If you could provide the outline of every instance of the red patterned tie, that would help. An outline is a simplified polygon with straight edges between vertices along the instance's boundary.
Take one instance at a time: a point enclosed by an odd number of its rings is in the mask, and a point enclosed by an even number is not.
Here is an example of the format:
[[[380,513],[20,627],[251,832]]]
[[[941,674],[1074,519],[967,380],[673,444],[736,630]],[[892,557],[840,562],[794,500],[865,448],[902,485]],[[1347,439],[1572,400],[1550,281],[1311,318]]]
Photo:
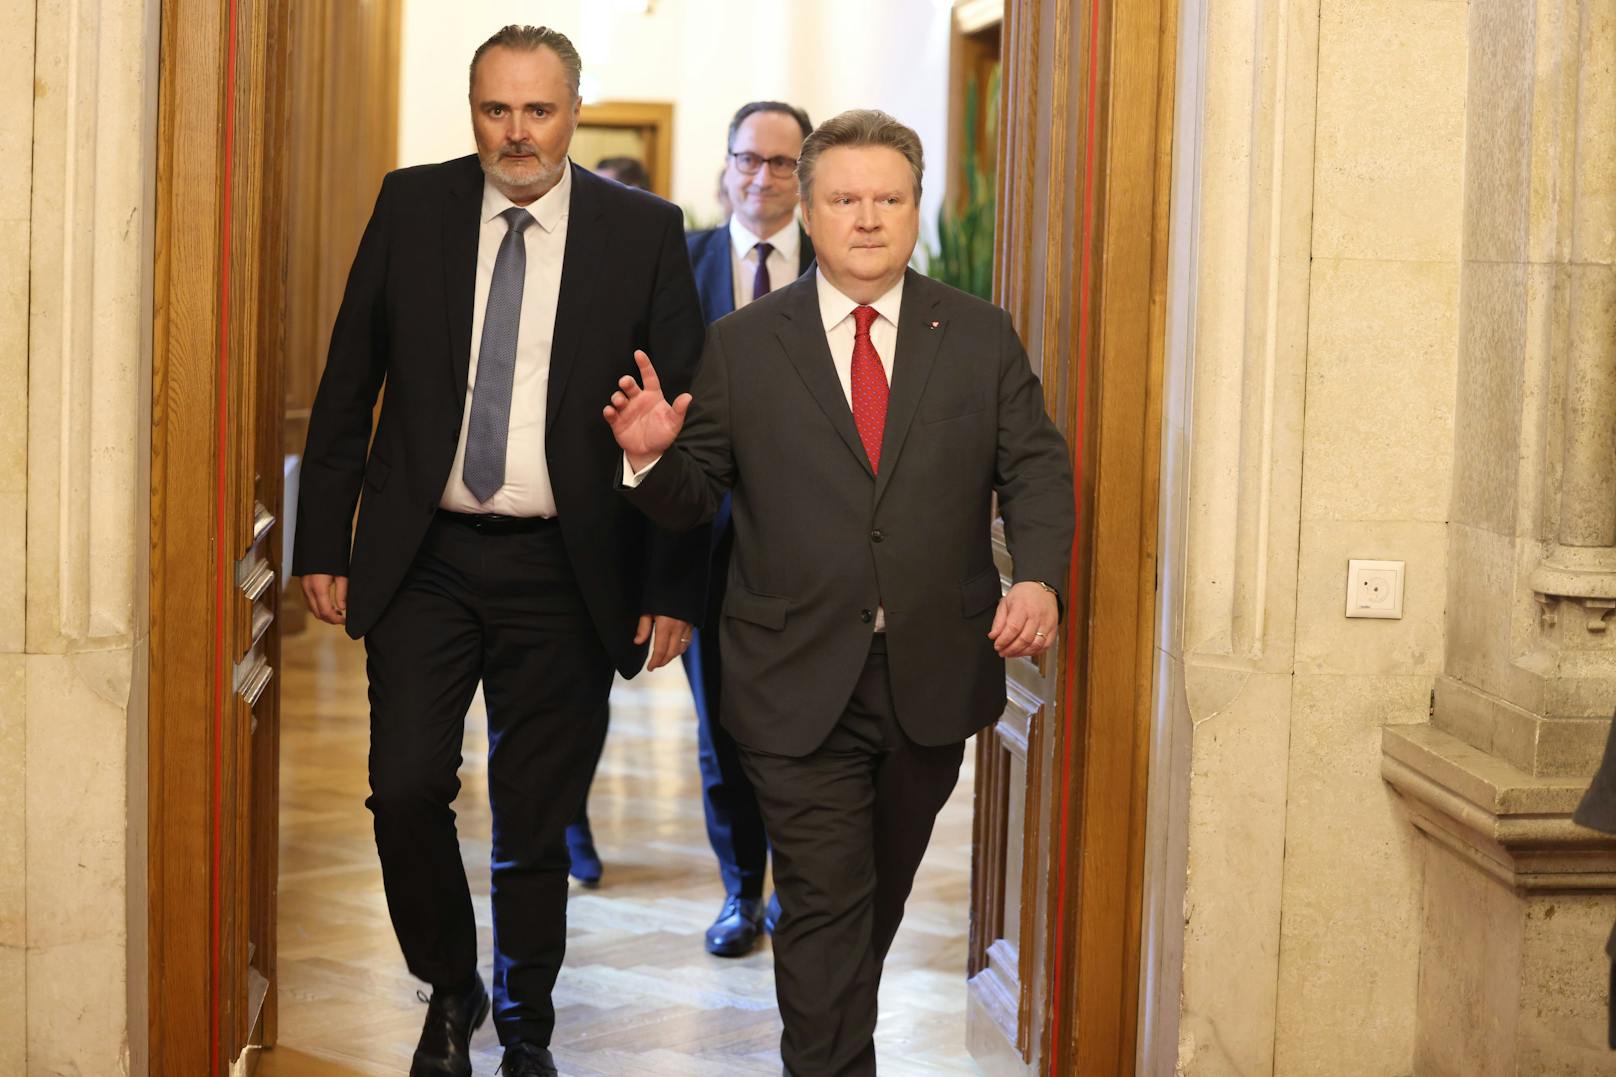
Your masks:
[[[858,431],[874,472],[878,472],[885,421],[888,405],[889,387],[886,375],[870,337],[870,327],[878,315],[874,307],[858,306],[853,313],[856,325],[851,367],[852,410]]]

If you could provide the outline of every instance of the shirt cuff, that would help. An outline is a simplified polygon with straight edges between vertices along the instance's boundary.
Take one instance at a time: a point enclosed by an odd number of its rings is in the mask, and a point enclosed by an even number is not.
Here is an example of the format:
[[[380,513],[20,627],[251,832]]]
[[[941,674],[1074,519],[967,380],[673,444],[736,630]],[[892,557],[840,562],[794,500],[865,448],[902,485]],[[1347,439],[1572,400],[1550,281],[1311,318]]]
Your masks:
[[[623,476],[622,487],[628,489],[633,489],[637,487],[645,476],[654,468],[659,460],[660,456],[638,471],[633,471],[628,456],[624,452],[623,461]]]

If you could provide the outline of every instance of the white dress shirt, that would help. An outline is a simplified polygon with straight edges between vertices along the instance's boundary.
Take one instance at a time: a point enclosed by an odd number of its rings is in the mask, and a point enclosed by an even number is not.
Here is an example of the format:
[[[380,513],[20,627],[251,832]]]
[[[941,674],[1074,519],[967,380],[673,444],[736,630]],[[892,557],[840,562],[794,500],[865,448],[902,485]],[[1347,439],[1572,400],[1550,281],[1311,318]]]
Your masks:
[[[843,294],[826,280],[822,273],[815,272],[821,316],[833,362],[842,388],[851,408],[852,395],[851,366],[856,330],[853,311],[860,305]],[[904,280],[900,277],[893,287],[870,304],[879,316],[871,323],[870,336],[885,373],[890,387],[892,379],[893,361]]]
[[[466,398],[453,466],[439,505],[456,512],[553,517],[557,511],[545,454],[545,422],[552,344],[563,265],[572,185],[569,160],[556,186],[526,208],[535,220],[523,233],[526,260],[508,428],[504,485],[483,503],[463,483],[462,471],[476,385],[481,338],[496,256],[509,228],[500,215],[514,204],[485,179],[481,211]]]
[[[761,240],[732,214],[729,223],[731,243],[734,306],[737,310],[757,298],[753,293],[758,256],[755,246],[760,242],[769,242],[773,247],[767,262],[771,291],[778,289],[798,277],[801,234],[795,217],[773,235]]]

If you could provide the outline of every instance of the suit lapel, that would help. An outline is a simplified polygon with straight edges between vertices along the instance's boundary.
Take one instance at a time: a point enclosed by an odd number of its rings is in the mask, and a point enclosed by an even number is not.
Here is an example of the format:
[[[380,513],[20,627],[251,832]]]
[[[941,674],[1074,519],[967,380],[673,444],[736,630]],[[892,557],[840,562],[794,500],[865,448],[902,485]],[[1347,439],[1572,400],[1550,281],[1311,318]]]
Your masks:
[[[814,276],[804,276],[791,284],[789,302],[783,304],[783,315],[777,333],[787,355],[808,389],[839,435],[868,474],[874,475],[854,424],[852,414],[831,357],[819,307],[817,287]]]
[[[598,189],[605,181],[572,164],[572,187],[563,264],[552,343],[546,413],[546,430],[554,428],[569,377],[576,363],[577,352],[585,325],[590,317],[590,301],[604,263],[603,252],[607,247],[609,237]]]
[[[734,311],[733,269],[730,254],[730,241],[727,227],[720,226],[709,231],[700,247],[694,271],[697,279],[698,290],[705,304],[705,319],[708,324]]]
[[[881,448],[882,463],[877,479],[875,500],[878,505],[894,471],[909,429],[935,363],[938,350],[948,325],[936,315],[939,295],[926,278],[911,270],[906,273],[894,355],[892,359],[892,382]]]
[[[463,409],[469,374],[469,358],[483,185],[482,172],[474,155],[456,162],[443,214],[443,269],[453,396],[459,408]]]

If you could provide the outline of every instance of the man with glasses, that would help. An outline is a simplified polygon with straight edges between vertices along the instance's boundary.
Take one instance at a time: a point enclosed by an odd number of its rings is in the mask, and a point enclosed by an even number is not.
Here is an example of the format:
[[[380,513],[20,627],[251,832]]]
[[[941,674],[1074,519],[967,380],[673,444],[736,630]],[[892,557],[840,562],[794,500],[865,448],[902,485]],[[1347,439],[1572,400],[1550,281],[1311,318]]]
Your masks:
[[[778,101],[757,101],[742,106],[731,120],[721,186],[733,210],[728,223],[688,235],[687,241],[705,322],[711,323],[797,278],[814,263],[813,247],[796,219],[798,188],[795,171],[800,148],[813,128],[804,110]],[[718,722],[721,663],[718,626],[733,539],[727,497],[713,523],[709,592],[704,618],[682,658],[691,684],[699,721],[699,757],[708,834],[727,892],[725,904],[704,937],[707,951],[719,956],[742,956],[752,950],[765,926],[771,931],[778,916],[778,902],[770,901],[767,914],[761,897],[769,849],[756,796],[741,766],[735,742]]]

